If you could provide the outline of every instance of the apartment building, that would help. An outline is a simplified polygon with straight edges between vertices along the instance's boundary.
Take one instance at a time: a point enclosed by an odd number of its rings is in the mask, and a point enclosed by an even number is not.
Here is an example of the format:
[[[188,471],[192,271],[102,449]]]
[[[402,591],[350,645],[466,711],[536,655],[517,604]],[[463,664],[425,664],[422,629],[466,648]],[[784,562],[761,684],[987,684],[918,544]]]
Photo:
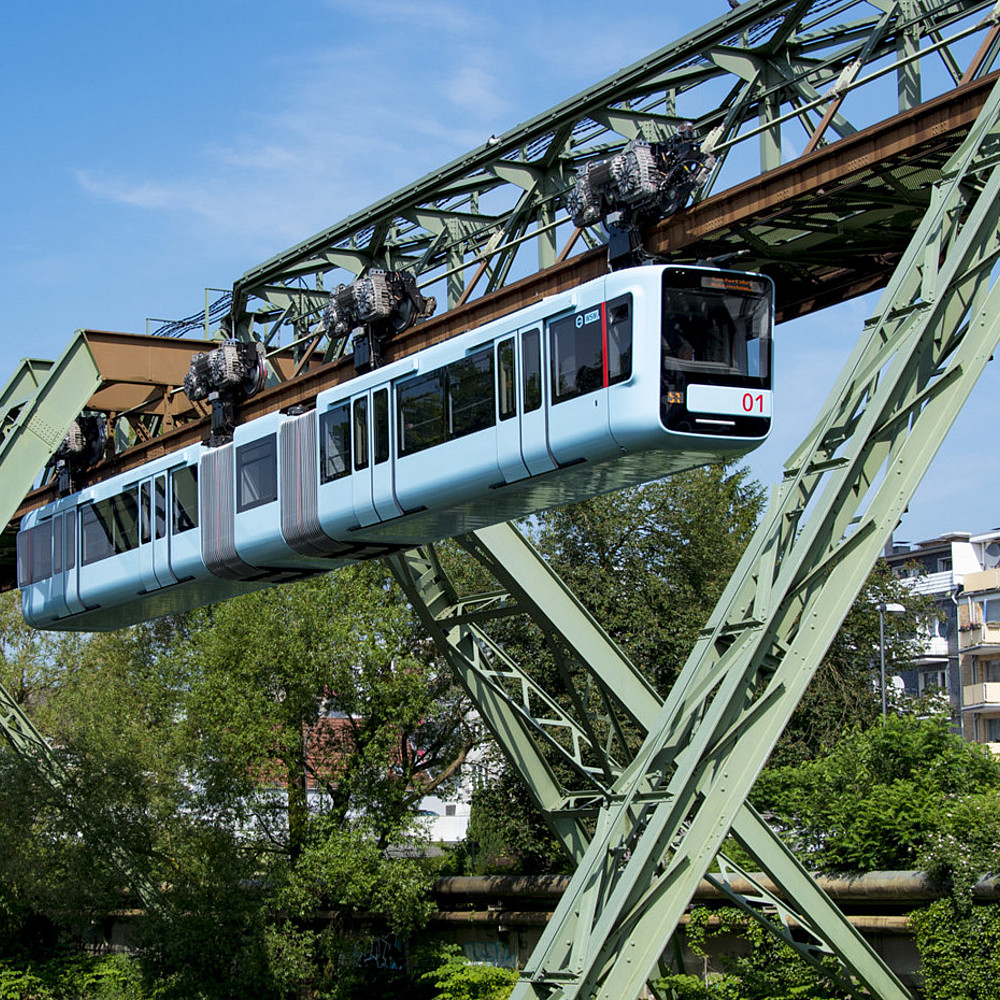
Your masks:
[[[913,545],[894,541],[883,556],[888,565],[914,592],[930,596],[941,613],[940,620],[926,622],[922,655],[901,673],[907,693],[922,694],[935,688],[948,694],[956,728],[968,740],[985,744],[1000,754],[1000,528],[980,534],[953,532]]]

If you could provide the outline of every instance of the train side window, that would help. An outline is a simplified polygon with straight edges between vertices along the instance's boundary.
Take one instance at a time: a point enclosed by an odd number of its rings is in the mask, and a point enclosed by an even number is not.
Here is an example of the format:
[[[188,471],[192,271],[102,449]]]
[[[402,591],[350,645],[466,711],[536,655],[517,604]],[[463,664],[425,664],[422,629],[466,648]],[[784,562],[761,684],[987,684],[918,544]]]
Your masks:
[[[263,439],[240,446],[236,453],[237,503],[237,514],[277,500],[277,469],[276,436],[272,434]]]
[[[114,523],[113,532],[115,554],[119,554],[137,547],[139,536],[139,514],[137,492],[133,487],[110,499],[110,504]]]
[[[389,460],[390,445],[388,389],[381,389],[373,392],[373,419],[374,461],[376,465]]]
[[[64,516],[66,532],[65,561],[65,567],[67,571],[71,571],[75,568],[76,542],[76,526],[77,514],[75,509],[67,512]]]
[[[151,503],[150,501],[151,491],[149,482],[145,482],[140,485],[140,540],[143,545],[151,541],[150,511]]]
[[[604,384],[603,335],[600,306],[560,318],[549,324],[552,374],[552,396],[555,403],[579,396],[601,388]]]
[[[18,579],[20,585],[34,584],[50,577],[53,571],[52,554],[53,526],[52,521],[45,521],[18,535]]]
[[[139,544],[139,515],[138,492],[134,487],[122,493],[82,508],[81,517],[81,528],[83,541],[82,564],[87,565],[133,549]]]
[[[497,349],[498,371],[498,390],[499,418],[503,420],[516,416],[517,411],[516,394],[514,342],[513,337],[500,343]]]
[[[367,398],[363,397],[355,400],[353,406],[354,428],[354,468],[359,471],[368,468],[369,463],[368,442],[368,421]]]
[[[495,425],[495,390],[493,349],[490,347],[451,364],[446,367],[449,407],[448,438],[457,438]]]
[[[398,449],[401,456],[411,454],[441,443],[445,440],[444,417],[445,380],[443,370],[437,370],[397,384]]]
[[[541,407],[542,397],[541,355],[540,349],[541,343],[539,330],[535,329],[525,333],[522,338],[523,386],[525,412],[531,412]]]
[[[102,501],[82,507],[81,512],[82,554],[81,559],[82,565],[88,565],[114,555],[113,532],[109,515],[108,501]]]
[[[62,572],[63,552],[63,516],[59,515],[51,521],[53,526],[52,543],[52,574],[57,575]]]
[[[172,472],[173,508],[172,529],[173,533],[178,534],[197,527],[198,519],[197,466],[191,465]]]
[[[608,384],[614,384],[627,380],[632,374],[632,309],[631,296],[627,295],[611,301],[607,304],[607,332],[608,370]]]
[[[166,533],[166,475],[156,476],[154,483],[154,538],[159,539],[164,537]]]
[[[321,482],[326,483],[350,474],[351,469],[350,424],[350,404],[346,402],[331,408],[320,416],[320,466]]]

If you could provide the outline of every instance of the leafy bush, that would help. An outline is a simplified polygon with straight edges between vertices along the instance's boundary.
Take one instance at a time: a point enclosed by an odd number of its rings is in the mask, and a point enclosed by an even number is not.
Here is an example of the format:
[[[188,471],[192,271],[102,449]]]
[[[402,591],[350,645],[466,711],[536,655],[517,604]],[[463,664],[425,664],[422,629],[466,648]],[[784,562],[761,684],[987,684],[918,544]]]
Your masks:
[[[462,955],[458,946],[445,947],[445,961],[437,968],[423,974],[420,978],[424,982],[433,984],[437,991],[434,995],[434,1000],[506,1000],[518,979],[517,971],[489,965],[472,964]]]
[[[812,867],[825,871],[856,872],[911,869],[928,856],[928,848],[950,834],[961,840],[970,834],[989,841],[1000,829],[1000,809],[990,807],[1000,786],[1000,764],[982,747],[967,743],[949,731],[946,718],[919,719],[907,716],[890,716],[884,723],[865,731],[850,730],[828,756],[798,765],[765,770],[752,793],[754,804],[776,815],[792,836],[796,849]]]
[[[151,995],[143,990],[141,971],[133,960],[123,955],[95,957],[80,955],[53,958],[45,962],[21,964],[9,959],[0,961],[0,1000],[144,1000]]]
[[[687,931],[688,945],[696,955],[706,958],[709,939],[731,933],[750,945],[749,953],[730,953],[722,958],[725,974],[702,978],[678,973],[662,977],[652,984],[664,1000],[806,1000],[842,1000],[849,996],[836,984],[837,962],[832,961],[818,969],[807,963],[791,948],[771,935],[744,913],[734,908],[710,909],[697,906],[692,912]]]

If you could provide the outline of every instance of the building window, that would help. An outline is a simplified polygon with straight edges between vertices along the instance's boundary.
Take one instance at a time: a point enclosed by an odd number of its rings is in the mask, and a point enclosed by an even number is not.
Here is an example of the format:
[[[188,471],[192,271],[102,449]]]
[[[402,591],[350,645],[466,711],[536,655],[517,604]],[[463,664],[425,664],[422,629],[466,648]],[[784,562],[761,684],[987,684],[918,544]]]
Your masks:
[[[445,804],[445,816],[456,816],[457,808],[455,804]]]
[[[1000,742],[1000,717],[989,717],[983,719],[985,731],[985,741],[993,743]]]
[[[932,690],[936,690],[947,693],[948,689],[947,676],[947,671],[943,670],[934,670],[930,671],[921,671],[918,680],[919,693],[922,694]]]

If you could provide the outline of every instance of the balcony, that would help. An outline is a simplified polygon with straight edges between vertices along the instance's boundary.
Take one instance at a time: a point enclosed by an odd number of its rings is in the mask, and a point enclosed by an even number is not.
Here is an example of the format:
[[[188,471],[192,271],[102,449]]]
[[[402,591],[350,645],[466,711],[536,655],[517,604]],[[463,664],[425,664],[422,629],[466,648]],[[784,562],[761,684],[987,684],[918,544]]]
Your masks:
[[[924,595],[946,594],[954,589],[955,583],[953,571],[949,570],[933,573],[923,574],[919,576],[901,578],[900,582],[916,593]]]
[[[959,627],[959,647],[960,651],[970,650],[976,647],[984,647],[982,652],[1000,652],[1000,623],[990,622],[983,624],[975,624]]]
[[[982,682],[963,687],[963,708],[967,709],[981,707],[1000,708],[1000,682]]]

